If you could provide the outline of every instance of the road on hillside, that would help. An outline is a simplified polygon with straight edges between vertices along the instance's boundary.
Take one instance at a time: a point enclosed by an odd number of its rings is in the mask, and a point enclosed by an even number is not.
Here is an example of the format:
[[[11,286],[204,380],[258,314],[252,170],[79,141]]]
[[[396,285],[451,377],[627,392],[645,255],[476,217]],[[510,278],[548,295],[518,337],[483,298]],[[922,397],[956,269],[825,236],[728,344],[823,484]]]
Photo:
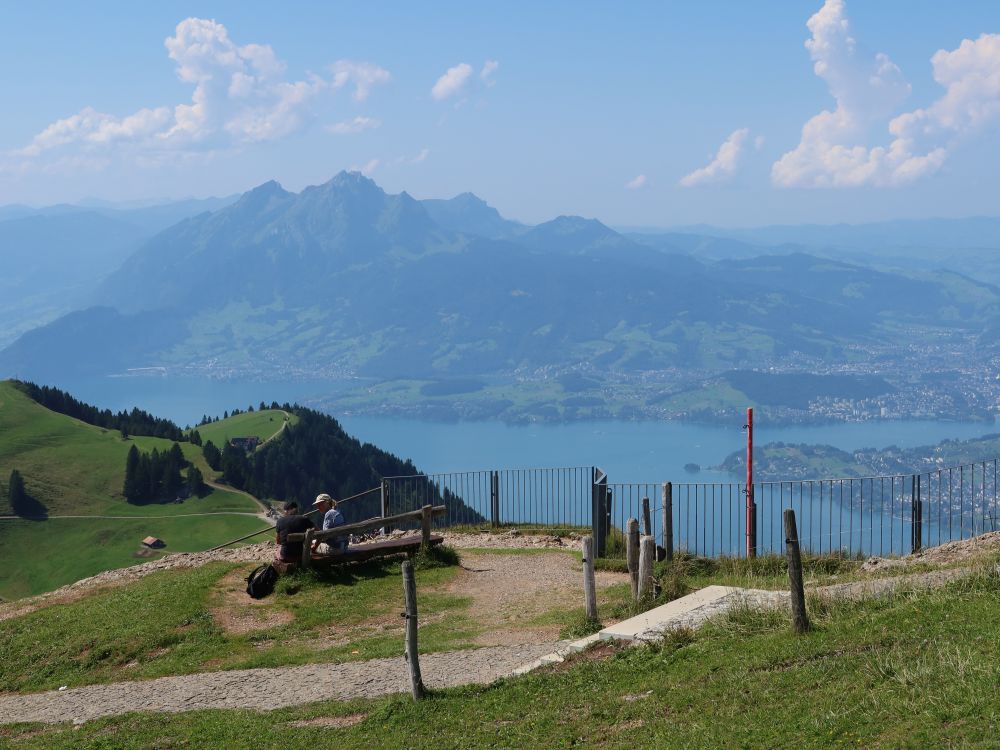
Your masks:
[[[126,516],[110,515],[69,515],[23,516],[10,515],[0,516],[0,520],[38,520],[61,519],[110,519],[119,520],[142,519],[163,519],[187,517],[233,515],[260,518],[265,514],[250,512],[228,511],[218,511],[216,512],[192,513],[165,515],[130,515]]]

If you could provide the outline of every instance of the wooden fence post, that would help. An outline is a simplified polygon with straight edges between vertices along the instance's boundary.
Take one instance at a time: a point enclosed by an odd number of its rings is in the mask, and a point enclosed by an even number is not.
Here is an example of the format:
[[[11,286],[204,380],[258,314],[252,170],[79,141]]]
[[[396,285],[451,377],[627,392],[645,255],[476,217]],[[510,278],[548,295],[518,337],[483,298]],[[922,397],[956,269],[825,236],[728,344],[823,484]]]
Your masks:
[[[311,566],[312,548],[314,529],[311,528],[306,530],[303,542],[301,562],[301,567],[308,570]]]
[[[789,508],[784,510],[783,518],[786,541],[786,550],[790,588],[791,607],[795,632],[800,634],[805,632],[810,628],[805,605],[801,557],[794,510]]]
[[[626,525],[627,561],[627,565],[631,580],[633,600],[638,600],[639,562],[639,524],[638,520],[634,518],[629,518]]]
[[[672,487],[672,482],[667,482],[662,485],[663,539],[663,546],[665,550],[666,560],[672,561],[674,548],[673,539]]]
[[[404,590],[406,628],[405,645],[405,658],[408,667],[411,684],[412,695],[414,700],[422,700],[426,695],[419,664],[417,635],[418,627],[416,589],[413,568],[411,560],[404,560],[401,565]]]
[[[421,525],[422,531],[422,539],[421,543],[423,549],[428,549],[430,544],[432,516],[432,510],[433,506],[428,504],[422,507]]]
[[[650,502],[648,497],[642,497],[642,517],[643,527],[642,534],[649,536],[653,534],[651,523]]]
[[[655,540],[652,536],[642,536],[640,542],[639,565],[638,596],[640,600],[652,595],[653,589],[653,563],[656,555]]]
[[[594,565],[593,537],[587,536],[582,539],[582,550],[586,607],[586,616],[588,620],[595,621],[598,619]]]

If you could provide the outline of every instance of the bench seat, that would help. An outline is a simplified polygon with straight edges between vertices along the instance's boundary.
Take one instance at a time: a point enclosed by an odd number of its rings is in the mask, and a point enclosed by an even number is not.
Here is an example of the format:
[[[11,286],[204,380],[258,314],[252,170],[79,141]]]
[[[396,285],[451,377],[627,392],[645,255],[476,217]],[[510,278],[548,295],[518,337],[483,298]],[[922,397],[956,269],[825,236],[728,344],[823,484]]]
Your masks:
[[[311,557],[312,564],[317,566],[338,564],[346,562],[361,561],[397,554],[417,552],[421,545],[421,539],[420,535],[415,535],[379,542],[363,544],[348,547],[347,552],[325,555],[314,553]],[[440,535],[431,535],[429,542],[432,546],[439,545],[444,542],[444,537]]]

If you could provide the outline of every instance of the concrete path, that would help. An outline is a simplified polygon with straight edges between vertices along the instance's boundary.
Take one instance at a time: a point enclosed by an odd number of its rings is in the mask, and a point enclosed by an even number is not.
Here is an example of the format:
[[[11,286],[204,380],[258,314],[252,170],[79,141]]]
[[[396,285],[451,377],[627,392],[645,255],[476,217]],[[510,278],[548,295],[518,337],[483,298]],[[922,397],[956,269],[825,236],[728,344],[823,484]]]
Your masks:
[[[409,691],[410,685],[404,658],[398,657],[340,664],[314,664],[291,667],[226,671],[161,678],[152,680],[87,686],[66,690],[24,695],[0,695],[0,724],[23,722],[59,723],[68,721],[81,722],[101,717],[136,711],[178,712],[200,709],[245,709],[268,710],[291,705],[329,699],[369,698]],[[424,684],[431,689],[473,684],[487,684],[499,678],[512,675],[518,667],[564,646],[565,641],[541,644],[498,647],[422,655],[420,661]]]

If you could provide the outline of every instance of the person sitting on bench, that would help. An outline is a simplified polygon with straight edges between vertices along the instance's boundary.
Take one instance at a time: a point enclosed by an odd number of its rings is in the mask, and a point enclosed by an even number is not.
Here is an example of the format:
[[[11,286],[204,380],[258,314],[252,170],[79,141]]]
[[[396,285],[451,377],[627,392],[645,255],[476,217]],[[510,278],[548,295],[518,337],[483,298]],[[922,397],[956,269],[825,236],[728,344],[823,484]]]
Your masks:
[[[345,524],[345,518],[337,509],[337,502],[328,493],[320,493],[313,504],[323,515],[322,530],[327,530]],[[347,551],[350,539],[346,536],[332,538],[327,542],[314,542],[313,551],[322,554],[341,554]]]
[[[287,542],[287,535],[293,533],[303,533],[309,529],[316,527],[309,518],[298,513],[298,504],[294,501],[288,501],[284,506],[284,515],[277,520],[276,527],[276,542],[279,546],[275,556],[278,561],[290,563],[298,563],[302,556],[302,542]]]

